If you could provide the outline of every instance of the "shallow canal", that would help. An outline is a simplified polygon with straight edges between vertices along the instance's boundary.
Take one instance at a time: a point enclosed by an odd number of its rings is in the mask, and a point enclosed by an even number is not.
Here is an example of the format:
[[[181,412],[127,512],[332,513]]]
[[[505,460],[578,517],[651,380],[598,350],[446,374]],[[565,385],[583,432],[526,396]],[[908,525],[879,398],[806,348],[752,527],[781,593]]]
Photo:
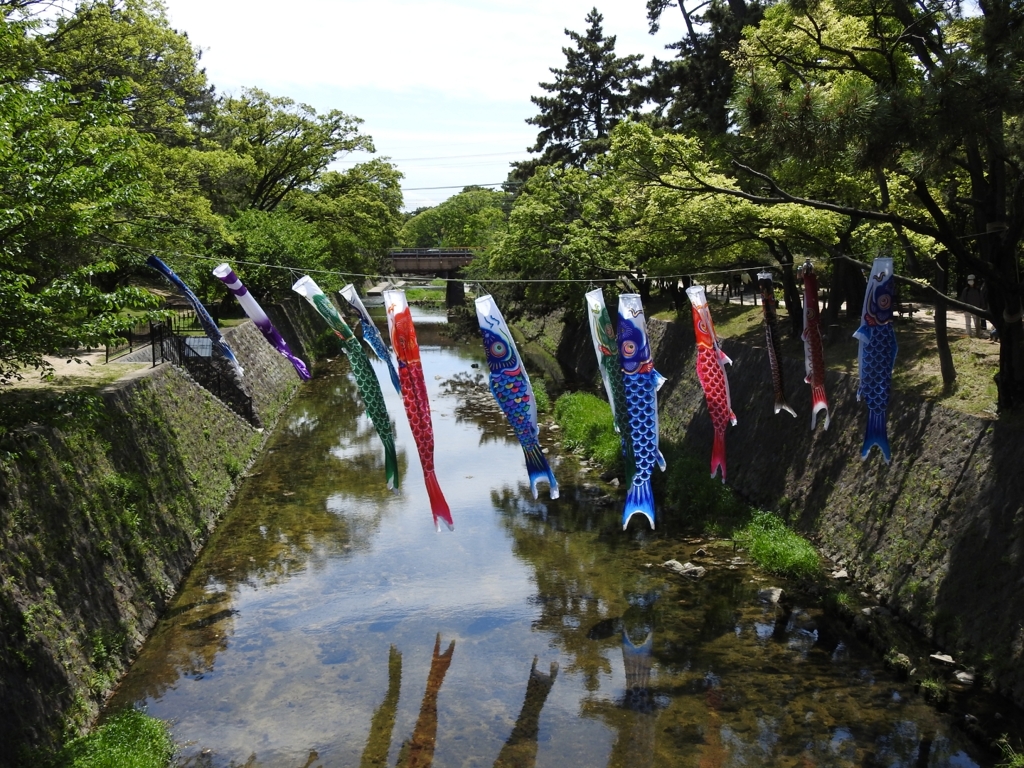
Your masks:
[[[759,598],[759,591],[779,583],[750,569],[730,542],[709,542],[709,573],[700,581],[687,581],[658,567],[666,543],[646,534],[620,532],[618,505],[601,506],[573,458],[557,456],[552,430],[542,430],[561,485],[562,499],[535,502],[529,494],[522,451],[486,388],[481,345],[449,342],[433,318],[418,312],[418,331],[436,438],[437,475],[452,509],[456,531],[435,533],[414,444],[403,408],[380,363],[377,371],[396,428],[403,487],[396,494],[385,490],[381,443],[361,410],[343,358],[324,365],[297,396],[231,509],[112,702],[112,709],[134,704],[171,723],[181,765],[198,766],[655,766],[972,766],[982,764],[945,720],[816,609],[776,606]],[[684,562],[698,545],[680,540],[672,552]]]

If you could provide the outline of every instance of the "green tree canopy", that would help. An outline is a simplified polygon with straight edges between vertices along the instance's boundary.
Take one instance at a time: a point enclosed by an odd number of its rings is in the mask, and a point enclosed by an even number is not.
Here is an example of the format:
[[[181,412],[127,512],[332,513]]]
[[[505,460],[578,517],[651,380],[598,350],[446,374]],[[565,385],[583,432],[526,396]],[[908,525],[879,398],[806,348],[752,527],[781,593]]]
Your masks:
[[[358,150],[374,152],[372,140],[359,132],[360,119],[334,109],[321,116],[311,107],[286,97],[275,97],[259,89],[243,89],[239,96],[220,99],[211,136],[220,146],[235,153],[247,163],[238,169],[235,187],[223,186],[213,191],[218,211],[229,213],[250,207],[271,212],[291,193],[314,183],[318,177],[340,154]]]
[[[487,246],[504,230],[506,218],[504,210],[507,198],[506,193],[477,187],[469,188],[445,201],[436,207],[424,209],[405,222],[399,236],[399,243],[405,247],[435,248],[452,247],[467,247],[482,248]]]

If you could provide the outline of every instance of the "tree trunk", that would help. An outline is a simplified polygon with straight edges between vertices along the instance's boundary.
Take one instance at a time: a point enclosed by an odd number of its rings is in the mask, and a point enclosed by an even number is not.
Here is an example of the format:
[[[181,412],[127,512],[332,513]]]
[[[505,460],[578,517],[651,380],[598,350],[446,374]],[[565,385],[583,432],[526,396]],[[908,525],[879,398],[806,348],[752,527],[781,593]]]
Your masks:
[[[785,243],[779,242],[780,263],[782,268],[782,282],[784,297],[784,302],[789,318],[791,334],[793,338],[799,339],[802,335],[803,325],[801,294],[796,283],[794,271],[794,261],[793,254]]]
[[[947,334],[947,307],[944,296],[948,288],[948,275],[949,255],[948,251],[943,250],[936,257],[937,272],[935,280],[935,287],[942,296],[936,296],[934,322],[935,320],[935,335],[944,391],[951,391],[955,383],[956,374]]]

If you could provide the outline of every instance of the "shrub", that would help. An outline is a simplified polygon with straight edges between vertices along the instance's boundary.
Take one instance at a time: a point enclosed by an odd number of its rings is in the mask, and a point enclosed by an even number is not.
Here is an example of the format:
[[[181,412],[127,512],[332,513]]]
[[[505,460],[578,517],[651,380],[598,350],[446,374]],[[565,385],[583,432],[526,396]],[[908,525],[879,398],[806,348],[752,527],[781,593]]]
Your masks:
[[[783,520],[773,513],[754,509],[750,522],[738,533],[737,538],[744,543],[752,560],[766,571],[780,575],[792,577],[812,577],[818,574],[821,568],[818,554],[812,545],[805,539],[789,529]]]

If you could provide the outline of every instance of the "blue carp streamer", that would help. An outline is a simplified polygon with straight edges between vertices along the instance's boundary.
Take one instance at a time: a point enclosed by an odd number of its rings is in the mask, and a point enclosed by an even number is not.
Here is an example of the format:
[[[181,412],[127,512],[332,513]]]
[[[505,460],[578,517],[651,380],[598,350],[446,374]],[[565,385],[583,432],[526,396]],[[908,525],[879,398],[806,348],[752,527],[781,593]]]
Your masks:
[[[878,446],[887,464],[891,459],[891,449],[887,434],[886,419],[891,393],[891,379],[898,348],[893,325],[893,314],[895,299],[895,280],[892,258],[879,258],[874,260],[865,295],[861,325],[854,334],[859,343],[859,385],[856,398],[865,402],[868,408],[868,419],[861,455],[862,460],[866,459],[872,446]]]
[[[537,407],[532,387],[507,325],[500,311],[490,296],[486,295],[475,299],[476,310],[490,373],[490,389],[523,447],[533,497],[538,498],[537,482],[546,479],[549,484],[549,495],[552,500],[559,497],[558,484],[539,443],[539,428]]]
[[[622,519],[623,531],[627,528],[630,518],[637,513],[646,517],[652,529],[655,527],[655,508],[651,479],[653,468],[656,463],[663,472],[667,464],[659,449],[659,437],[657,393],[666,380],[654,368],[641,299],[638,294],[622,294],[619,298],[618,312],[619,316],[617,341],[635,466],[635,471],[628,490]]]
[[[363,334],[363,339],[371,348],[377,357],[387,364],[393,386],[398,393],[402,392],[399,376],[392,361],[391,356],[382,336],[365,307],[352,284],[347,284],[340,292],[345,299],[358,313]]]
[[[207,311],[202,303],[187,285],[163,262],[156,256],[151,255],[147,259],[147,264],[158,271],[175,286],[180,293],[187,299],[195,311],[196,315],[206,334],[213,344],[232,365],[239,380],[243,375],[243,369],[240,365],[233,351],[224,339],[217,325]]]

